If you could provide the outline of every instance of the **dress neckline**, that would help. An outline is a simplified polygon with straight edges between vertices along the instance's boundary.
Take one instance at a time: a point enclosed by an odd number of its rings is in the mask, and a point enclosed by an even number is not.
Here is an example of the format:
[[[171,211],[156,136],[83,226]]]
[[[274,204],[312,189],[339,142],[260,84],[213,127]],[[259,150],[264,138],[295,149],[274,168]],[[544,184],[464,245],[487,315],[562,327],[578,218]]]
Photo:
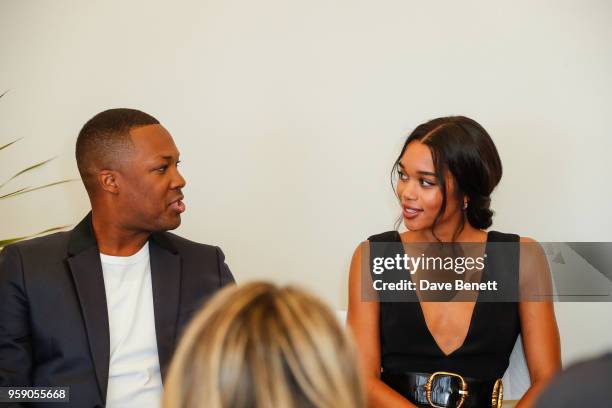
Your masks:
[[[449,358],[456,354],[466,346],[470,337],[475,320],[475,317],[478,312],[480,303],[483,303],[478,301],[481,296],[481,290],[478,290],[478,292],[471,315],[465,337],[460,345],[449,353],[446,353],[441,349],[439,344],[435,337],[430,330],[422,308],[421,302],[416,293],[414,294],[417,298],[419,316],[431,341],[435,346],[439,353],[445,358]],[[484,259],[484,265],[481,276],[481,282],[486,278],[488,263],[488,259]],[[491,231],[487,231],[487,238],[485,242],[485,249],[484,253],[486,254],[489,249],[489,245],[491,241]],[[410,243],[405,243],[401,240],[401,236],[399,232],[395,230],[397,239],[402,245]]]

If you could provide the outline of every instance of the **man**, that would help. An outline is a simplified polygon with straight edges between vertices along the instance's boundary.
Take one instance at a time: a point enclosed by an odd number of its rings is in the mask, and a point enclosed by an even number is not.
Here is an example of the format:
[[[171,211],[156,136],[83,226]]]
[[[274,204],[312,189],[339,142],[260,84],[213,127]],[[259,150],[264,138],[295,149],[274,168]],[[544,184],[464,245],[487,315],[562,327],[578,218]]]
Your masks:
[[[90,199],[92,210],[72,231],[54,234],[7,246],[0,254],[0,386],[70,386],[70,403],[45,403],[49,407],[159,407],[162,390],[162,382],[181,333],[194,312],[221,287],[234,281],[220,248],[196,243],[167,232],[178,227],[185,207],[182,190],[186,182],[178,171],[179,153],[170,134],[156,119],[146,113],[130,109],[111,109],[98,114],[85,124],[77,139],[76,157],[79,170]]]
[[[612,406],[612,389],[609,382],[612,377],[612,351],[602,356],[576,363],[557,375],[543,391],[535,404],[536,408],[571,408],[575,407],[606,408]]]

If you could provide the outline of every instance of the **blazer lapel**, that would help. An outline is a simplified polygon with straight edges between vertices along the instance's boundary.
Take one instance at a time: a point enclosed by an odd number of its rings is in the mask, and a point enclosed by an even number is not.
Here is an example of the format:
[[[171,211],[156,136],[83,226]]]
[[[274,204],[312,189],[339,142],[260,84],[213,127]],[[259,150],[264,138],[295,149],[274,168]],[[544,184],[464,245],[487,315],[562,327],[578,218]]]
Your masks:
[[[108,315],[103,275],[99,253],[91,225],[91,212],[72,232],[68,248],[69,256],[67,260],[75,285],[79,301],[81,306],[97,380],[102,399],[105,403],[108,382],[110,343]]]
[[[174,246],[163,233],[154,233],[151,237],[149,249],[150,255],[153,298],[157,345],[161,376],[163,382],[175,347],[180,297],[181,265],[181,258]]]
[[[72,231],[68,248],[68,262],[75,285],[85,322],[91,354],[102,399],[105,403],[108,382],[110,351],[110,346],[108,313],[102,268],[98,248],[93,231],[90,212]],[[150,241],[150,261],[157,346],[161,375],[164,380],[175,346],[180,297],[181,265],[180,255],[165,233],[152,233]]]

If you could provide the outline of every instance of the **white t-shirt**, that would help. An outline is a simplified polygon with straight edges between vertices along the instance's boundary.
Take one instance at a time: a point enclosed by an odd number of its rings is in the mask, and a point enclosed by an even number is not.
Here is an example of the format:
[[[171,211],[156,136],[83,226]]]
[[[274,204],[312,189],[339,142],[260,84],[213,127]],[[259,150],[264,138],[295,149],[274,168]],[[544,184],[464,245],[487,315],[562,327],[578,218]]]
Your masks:
[[[122,257],[100,254],[104,280],[109,319],[110,339],[110,361],[106,408],[139,407],[156,408],[160,406],[163,391],[159,363],[156,337],[148,241],[138,252],[130,256]]]

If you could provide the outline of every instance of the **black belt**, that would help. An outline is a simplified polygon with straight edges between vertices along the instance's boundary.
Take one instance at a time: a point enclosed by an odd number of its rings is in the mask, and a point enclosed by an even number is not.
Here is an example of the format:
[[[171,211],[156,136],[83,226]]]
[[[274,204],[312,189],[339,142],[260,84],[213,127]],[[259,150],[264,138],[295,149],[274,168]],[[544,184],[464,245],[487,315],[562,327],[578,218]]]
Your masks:
[[[485,380],[463,377],[458,374],[447,372],[437,372],[432,374],[420,373],[392,373],[384,371],[381,374],[381,380],[413,403],[421,407],[456,408],[501,408],[503,399],[503,386],[501,380]]]

